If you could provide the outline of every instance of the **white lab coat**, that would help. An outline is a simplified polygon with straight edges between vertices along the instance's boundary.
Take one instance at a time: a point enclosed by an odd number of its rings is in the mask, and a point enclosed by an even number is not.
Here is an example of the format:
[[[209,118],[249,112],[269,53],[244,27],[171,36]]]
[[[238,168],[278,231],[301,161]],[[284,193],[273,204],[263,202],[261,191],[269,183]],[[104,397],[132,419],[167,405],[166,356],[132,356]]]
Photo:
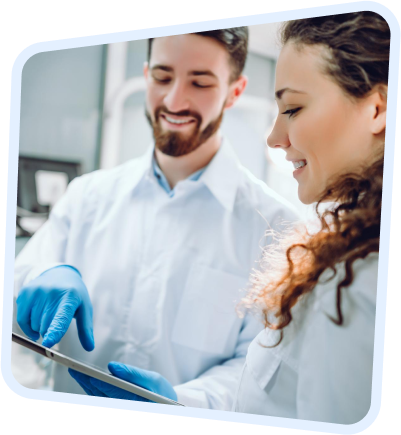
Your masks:
[[[298,217],[288,204],[240,165],[228,143],[225,141],[198,181],[184,180],[176,184],[174,197],[170,197],[156,180],[151,164],[153,150],[114,169],[97,171],[72,180],[64,197],[55,206],[48,221],[31,239],[16,260],[15,271],[16,291],[44,271],[58,264],[70,264],[79,270],[88,289],[93,306],[95,351],[86,353],[79,343],[74,321],[60,344],[60,351],[106,370],[108,361],[114,360],[159,372],[176,386],[178,400],[189,406],[231,409],[233,397],[249,344],[263,326],[249,316],[239,319],[234,307],[241,297],[240,290],[246,287],[250,271],[255,266],[265,242],[264,233],[268,226],[276,227],[283,221],[291,222]],[[83,393],[61,365],[55,365],[54,390],[59,391]]]
[[[350,287],[342,290],[342,312],[344,316],[344,325],[338,326],[329,319],[327,314],[337,319],[336,306],[336,285],[344,274],[344,265],[338,266],[338,276],[332,281],[322,283],[333,273],[327,270],[322,276],[319,284],[312,293],[296,306],[293,322],[285,329],[283,341],[277,347],[267,348],[262,346],[270,346],[277,343],[278,331],[264,330],[255,339],[250,346],[232,410],[239,412],[343,424],[351,424],[359,421],[369,412],[371,395],[378,260],[378,254],[372,252],[365,260],[359,259],[354,264],[355,277]]]

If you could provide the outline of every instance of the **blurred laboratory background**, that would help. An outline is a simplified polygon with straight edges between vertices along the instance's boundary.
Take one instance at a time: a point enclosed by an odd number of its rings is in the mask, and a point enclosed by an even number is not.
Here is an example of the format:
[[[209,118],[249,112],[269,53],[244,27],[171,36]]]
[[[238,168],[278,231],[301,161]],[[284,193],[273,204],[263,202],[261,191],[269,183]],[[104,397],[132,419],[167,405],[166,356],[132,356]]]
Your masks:
[[[152,133],[144,114],[145,82],[142,72],[147,56],[147,39],[127,42],[39,53],[30,58],[23,67],[21,101],[16,249],[16,256],[29,239],[46,220],[51,209],[66,189],[68,184],[74,177],[99,169],[112,167],[143,154],[152,143]],[[279,47],[277,33],[279,23],[250,26],[249,53],[245,69],[249,82],[245,92],[234,107],[225,112],[222,131],[233,147],[244,166],[297,207],[303,217],[310,213],[310,209],[300,203],[297,197],[297,182],[292,178],[293,165],[286,161],[282,150],[272,150],[266,147],[266,140],[277,112],[274,96],[274,76]],[[21,360],[21,350],[13,346],[13,373],[20,383],[31,388],[51,386],[44,378],[49,376],[48,361],[38,356],[35,372],[30,371],[28,377]]]

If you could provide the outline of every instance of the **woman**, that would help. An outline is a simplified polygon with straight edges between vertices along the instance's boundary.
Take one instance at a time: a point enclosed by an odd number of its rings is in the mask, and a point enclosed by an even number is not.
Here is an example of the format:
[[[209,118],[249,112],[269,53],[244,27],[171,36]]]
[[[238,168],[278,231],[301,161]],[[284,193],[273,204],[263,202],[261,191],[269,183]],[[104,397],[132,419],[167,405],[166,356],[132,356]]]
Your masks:
[[[235,407],[237,411],[339,423],[355,423],[366,415],[370,406],[380,223],[389,46],[389,30],[386,22],[376,14],[367,12],[287,22],[282,32],[283,49],[277,64],[276,96],[279,112],[274,128],[268,139],[268,146],[282,148],[286,153],[286,159],[294,163],[299,197],[303,203],[334,201],[335,205],[320,216],[321,229],[312,235],[307,234],[287,249],[285,261],[281,265],[273,251],[265,253],[265,272],[255,275],[253,293],[248,298],[247,304],[261,306],[268,335],[264,332],[251,344]],[[259,345],[274,346],[266,349]]]
[[[268,139],[268,146],[282,148],[286,153],[286,158],[294,163],[294,176],[297,180],[299,198],[306,204],[315,203],[321,227],[312,234],[298,231],[282,239],[274,251],[265,251],[263,270],[253,276],[253,289],[243,301],[245,306],[263,314],[265,329],[251,344],[234,403],[234,411],[345,424],[355,423],[366,415],[370,407],[382,187],[389,45],[389,28],[384,19],[373,12],[361,12],[286,22],[282,30],[283,49],[278,60],[276,78],[276,96],[279,112],[274,128]],[[174,399],[176,395],[171,385],[157,374],[112,362],[108,368],[117,376]],[[75,372],[70,372],[88,394],[138,400],[136,396]],[[319,205],[326,202],[333,203],[325,212],[319,212]]]

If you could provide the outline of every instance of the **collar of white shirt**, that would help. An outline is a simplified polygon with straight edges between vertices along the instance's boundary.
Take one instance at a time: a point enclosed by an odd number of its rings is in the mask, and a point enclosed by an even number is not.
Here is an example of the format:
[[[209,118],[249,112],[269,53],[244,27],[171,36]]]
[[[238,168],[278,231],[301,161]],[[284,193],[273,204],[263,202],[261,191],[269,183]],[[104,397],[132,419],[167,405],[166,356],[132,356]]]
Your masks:
[[[218,151],[206,168],[198,180],[191,182],[204,184],[218,201],[229,211],[233,211],[237,190],[240,182],[241,172],[241,165],[235,153],[227,139],[224,138]],[[136,175],[134,178],[132,188],[135,189],[140,185],[142,180],[153,179],[157,182],[152,165],[152,159],[154,151],[154,146],[151,146],[143,156],[138,159],[139,168],[137,167]]]

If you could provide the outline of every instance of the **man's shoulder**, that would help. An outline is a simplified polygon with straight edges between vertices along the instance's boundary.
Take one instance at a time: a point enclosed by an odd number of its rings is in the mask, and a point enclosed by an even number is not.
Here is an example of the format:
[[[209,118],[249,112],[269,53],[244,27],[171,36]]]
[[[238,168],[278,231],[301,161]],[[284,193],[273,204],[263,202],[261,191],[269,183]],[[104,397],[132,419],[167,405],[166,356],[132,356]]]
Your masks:
[[[143,174],[144,170],[144,156],[128,161],[115,167],[107,169],[100,169],[83,175],[73,180],[77,190],[78,189],[87,195],[91,194],[98,195],[107,194],[117,188],[121,189],[123,186],[127,186],[130,182],[135,183],[135,178]]]

